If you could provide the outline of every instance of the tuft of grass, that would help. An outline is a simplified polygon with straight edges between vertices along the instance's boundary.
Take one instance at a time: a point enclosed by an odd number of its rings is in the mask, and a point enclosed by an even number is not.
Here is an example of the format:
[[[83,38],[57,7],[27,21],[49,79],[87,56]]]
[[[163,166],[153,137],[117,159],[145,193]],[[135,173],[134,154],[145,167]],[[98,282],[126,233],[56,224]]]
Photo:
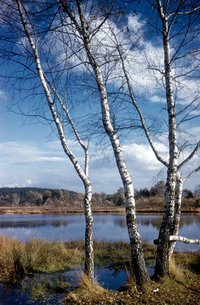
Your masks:
[[[183,281],[185,277],[186,273],[187,270],[180,264],[177,264],[174,257],[172,257],[170,261],[170,268],[169,266],[170,272],[170,276],[179,281]]]
[[[77,304],[88,305],[96,303],[97,304],[104,304],[103,301],[106,300],[106,302],[111,299],[114,294],[105,289],[96,281],[91,281],[91,279],[85,274],[81,272],[79,276],[79,286],[75,291],[71,292],[66,296],[65,301],[69,304]]]
[[[99,296],[97,295],[102,295],[106,290],[101,286],[100,285],[95,279],[95,281],[91,281],[90,277],[82,272],[81,272],[79,276],[79,287],[84,291],[85,291],[87,297],[92,295]]]
[[[3,282],[16,282],[21,280],[24,276],[25,271],[23,259],[24,249],[23,244],[11,238],[8,239],[8,238],[0,236],[0,281]]]
[[[42,282],[40,283],[39,283],[30,290],[30,294],[32,299],[41,299],[45,297],[48,293],[49,287],[47,283],[46,282]]]

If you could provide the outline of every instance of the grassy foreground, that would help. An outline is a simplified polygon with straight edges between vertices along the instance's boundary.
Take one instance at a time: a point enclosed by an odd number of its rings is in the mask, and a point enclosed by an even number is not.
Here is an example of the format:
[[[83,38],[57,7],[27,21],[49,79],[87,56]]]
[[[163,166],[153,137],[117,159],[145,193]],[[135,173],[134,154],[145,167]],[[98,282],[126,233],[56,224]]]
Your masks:
[[[140,305],[144,304],[149,305],[196,305],[200,304],[199,301],[200,294],[199,293],[200,286],[199,281],[199,275],[192,273],[188,271],[182,271],[182,275],[181,279],[176,279],[175,275],[166,278],[161,282],[155,282],[153,281],[146,286],[142,291],[137,290],[135,285],[133,281],[130,281],[124,291],[112,292],[104,289],[96,283],[92,285],[89,280],[85,276],[80,279],[80,284],[79,288],[75,291],[68,294],[65,299],[66,303],[65,304],[100,305],[106,305],[110,304],[117,305]]]
[[[174,305],[195,305],[199,304],[200,294],[200,253],[186,253],[180,254],[176,253],[172,261],[170,277],[160,282],[156,282],[152,281],[143,291],[137,291],[133,277],[130,276],[129,284],[118,292],[112,292],[103,288],[97,283],[92,284],[86,276],[80,276],[80,286],[74,291],[67,294],[61,304],[97,304],[101,305],[114,304],[126,304],[130,305],[141,304],[155,305],[158,304],[163,305],[167,304]],[[20,282],[25,276],[40,273],[49,273],[68,269],[74,266],[82,265],[84,260],[84,251],[82,242],[69,242],[65,243],[57,242],[46,242],[39,240],[35,240],[25,243],[14,240],[10,238],[0,237],[0,282],[7,283],[13,283]],[[122,242],[113,243],[95,242],[95,264],[101,266],[111,265],[117,268],[127,268],[129,271],[130,261],[129,245]],[[145,253],[145,257],[147,264],[154,262],[155,254],[155,247],[144,244]],[[36,297],[43,296],[43,289],[41,286],[34,292]]]

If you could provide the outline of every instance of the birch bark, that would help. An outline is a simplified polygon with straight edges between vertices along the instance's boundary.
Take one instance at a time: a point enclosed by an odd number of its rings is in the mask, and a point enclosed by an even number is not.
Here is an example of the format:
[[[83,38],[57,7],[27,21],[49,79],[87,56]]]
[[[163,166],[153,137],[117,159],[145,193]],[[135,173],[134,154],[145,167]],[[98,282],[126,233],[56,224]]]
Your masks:
[[[174,215],[173,226],[171,232],[172,235],[177,236],[179,232],[180,221],[181,215],[182,194],[183,186],[183,181],[179,172],[177,172],[176,189],[175,207],[174,211]],[[171,242],[170,244],[169,257],[169,261],[173,253],[174,249],[176,245],[176,242]]]
[[[30,27],[31,25],[27,22],[26,13],[21,0],[16,0],[21,21],[26,35],[33,53],[34,60],[40,81],[43,89],[46,96],[47,102],[57,129],[63,149],[65,153],[68,157],[73,165],[78,175],[81,179],[83,183],[85,188],[84,205],[85,219],[86,223],[85,236],[85,271],[89,276],[91,280],[94,280],[94,269],[93,246],[93,220],[91,208],[92,188],[90,180],[88,176],[88,152],[86,148],[78,135],[77,131],[74,131],[80,145],[84,147],[85,153],[85,172],[81,167],[78,160],[68,146],[63,127],[57,111],[56,112],[55,102],[52,96],[52,94],[43,70],[37,46],[31,34]],[[73,130],[75,130],[75,127],[72,122],[71,117],[69,120],[69,113],[68,118]],[[64,105],[60,99],[59,101],[64,108]]]
[[[160,14],[162,25],[163,46],[164,54],[164,72],[165,78],[166,96],[168,116],[168,125],[169,131],[168,135],[169,147],[169,160],[168,165],[166,187],[164,197],[164,207],[163,218],[159,232],[157,251],[155,271],[155,277],[162,277],[168,274],[169,270],[170,244],[169,239],[173,229],[174,216],[175,202],[176,192],[177,174],[178,156],[179,154],[177,146],[177,131],[175,103],[173,97],[173,91],[172,80],[171,67],[169,34],[168,23],[167,15],[163,8],[161,0],[157,0],[159,14]]]

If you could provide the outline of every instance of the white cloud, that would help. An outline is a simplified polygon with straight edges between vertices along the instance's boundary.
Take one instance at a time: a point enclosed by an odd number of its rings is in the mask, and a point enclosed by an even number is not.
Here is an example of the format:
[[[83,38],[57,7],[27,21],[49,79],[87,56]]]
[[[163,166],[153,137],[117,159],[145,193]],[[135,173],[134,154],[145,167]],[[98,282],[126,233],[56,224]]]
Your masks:
[[[123,145],[123,149],[125,153],[126,158],[127,158],[130,164],[131,160],[132,162],[137,164],[137,168],[139,164],[141,168],[147,171],[161,170],[160,169],[162,168],[162,164],[157,160],[152,150],[149,146],[150,145],[140,144],[132,144],[124,146]],[[163,154],[165,159],[167,155],[167,148],[162,144],[156,143],[155,146],[159,153]]]
[[[7,97],[6,92],[1,89],[0,90],[0,102],[2,102],[6,101]]]
[[[160,39],[160,44],[155,45],[151,41],[146,39],[144,33],[147,26],[144,20],[138,15],[129,15],[127,19],[127,24],[122,28],[110,20],[105,21],[101,29],[93,37],[91,42],[93,51],[99,64],[101,65],[102,72],[106,80],[109,73],[109,82],[117,86],[124,85],[122,78],[123,74],[121,64],[115,61],[119,56],[116,46],[117,43],[122,46],[123,52],[126,58],[125,65],[136,96],[142,97],[144,99],[153,103],[161,103],[165,102],[163,89],[164,79],[163,73],[164,65],[162,39]],[[68,36],[63,43],[60,33],[54,33],[56,43],[50,48],[60,66],[67,65],[69,69],[75,66],[73,70],[75,73],[80,72],[88,72],[92,70],[87,63],[87,70],[84,64],[88,61],[81,41],[78,34],[72,25],[68,22],[67,30],[64,29]],[[195,66],[194,59],[189,58],[185,58],[180,65],[177,64],[172,67],[172,73],[174,77],[181,74],[183,75],[177,79],[176,88],[174,88],[177,98],[178,104],[186,104],[199,94],[199,87],[194,77],[189,79],[182,69],[187,65],[187,70],[191,69]],[[90,25],[92,29],[97,28],[103,20],[95,18],[90,20]],[[116,35],[116,40],[113,36],[112,33]]]
[[[83,191],[83,186],[82,182],[76,173],[73,167],[62,151],[62,149],[57,141],[38,145],[30,142],[9,142],[0,144],[0,186],[25,186],[49,187],[54,188],[64,188],[77,191]],[[153,153],[147,144],[131,142],[122,146],[129,171],[134,181],[134,187],[139,189],[145,187],[150,187],[158,180],[165,178],[166,171],[160,163],[156,159]],[[111,148],[103,152],[97,152],[91,151],[90,173],[94,191],[109,193],[115,192],[122,184],[116,165],[116,164]],[[156,148],[164,158],[167,158],[167,147],[161,143],[156,143]],[[186,168],[185,173],[194,168],[199,162],[199,158],[197,155]],[[198,175],[196,175],[186,184],[193,188],[198,184]],[[82,152],[77,150],[78,156]],[[91,143],[91,148],[95,147]]]
[[[38,144],[30,142],[4,142],[0,144],[0,186],[31,186],[62,187],[75,189],[78,179],[69,161],[63,152],[61,146],[58,142]],[[80,182],[79,188],[82,187]]]
[[[6,164],[12,165],[16,164],[20,165],[21,164],[25,164],[32,163],[36,164],[40,162],[49,161],[58,161],[62,162],[65,161],[65,158],[57,155],[60,155],[60,152],[58,150],[57,152],[49,150],[48,145],[48,144],[44,145],[40,144],[34,144],[30,142],[3,142],[5,143],[0,143],[0,154],[4,156],[4,161],[2,165],[3,166]]]
[[[153,103],[162,103],[162,104],[166,103],[166,100],[160,95],[156,94],[152,94],[149,98],[149,100]]]

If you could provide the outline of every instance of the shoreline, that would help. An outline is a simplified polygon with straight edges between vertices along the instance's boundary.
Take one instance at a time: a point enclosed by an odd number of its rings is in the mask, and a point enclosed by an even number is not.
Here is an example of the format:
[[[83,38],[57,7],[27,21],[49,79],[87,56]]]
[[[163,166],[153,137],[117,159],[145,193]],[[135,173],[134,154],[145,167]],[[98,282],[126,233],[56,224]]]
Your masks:
[[[85,211],[80,207],[53,207],[51,206],[47,207],[29,206],[17,207],[9,206],[11,207],[6,206],[2,206],[1,208],[0,206],[0,214],[54,214],[81,214]],[[114,214],[112,213],[120,214],[124,214],[125,212],[125,208],[123,207],[93,207],[92,210],[94,214]],[[144,213],[149,214],[162,214],[163,210],[158,208],[143,208],[138,209],[136,208],[137,213],[140,214]],[[200,214],[200,208],[183,208],[181,212],[187,214]]]

